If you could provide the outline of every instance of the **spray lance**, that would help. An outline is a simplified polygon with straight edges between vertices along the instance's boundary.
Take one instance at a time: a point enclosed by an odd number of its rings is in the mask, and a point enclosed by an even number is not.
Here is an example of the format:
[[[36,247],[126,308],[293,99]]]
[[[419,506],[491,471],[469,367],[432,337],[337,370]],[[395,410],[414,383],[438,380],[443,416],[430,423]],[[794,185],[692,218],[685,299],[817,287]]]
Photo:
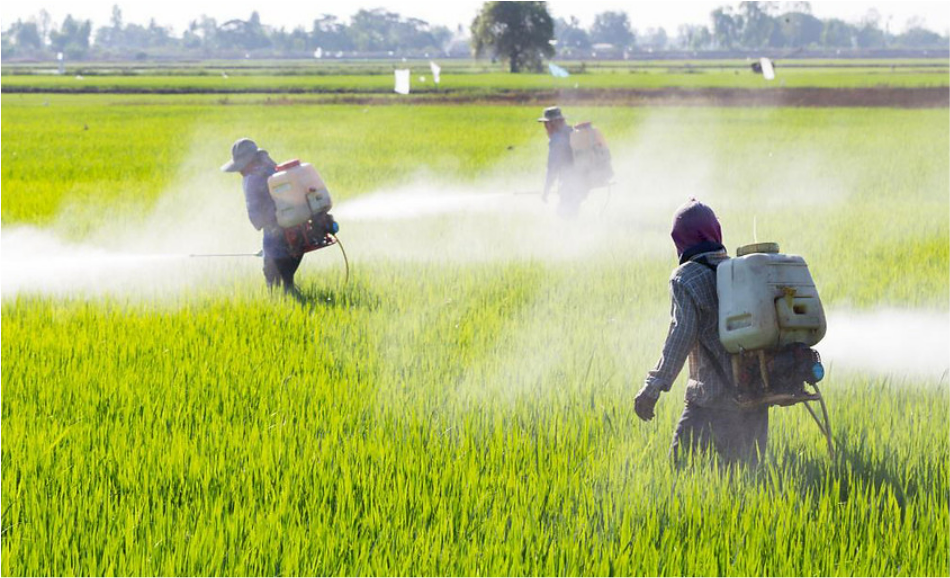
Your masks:
[[[241,258],[246,257],[263,258],[263,249],[255,253],[229,253],[189,254],[188,258]],[[324,246],[336,245],[340,248],[344,263],[345,274],[344,283],[348,282],[349,274],[349,267],[348,258],[342,243],[336,235],[334,234],[330,243]]]
[[[261,250],[256,253],[230,253],[208,254],[189,254],[188,256],[192,258],[206,258],[229,257],[263,257],[263,250]]]

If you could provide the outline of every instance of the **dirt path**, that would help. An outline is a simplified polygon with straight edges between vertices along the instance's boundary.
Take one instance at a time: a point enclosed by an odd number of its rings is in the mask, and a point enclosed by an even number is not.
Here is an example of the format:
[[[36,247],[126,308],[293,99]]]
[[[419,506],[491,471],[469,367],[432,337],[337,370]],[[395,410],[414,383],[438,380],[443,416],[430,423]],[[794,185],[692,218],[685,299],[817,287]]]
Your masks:
[[[161,94],[220,94],[220,104],[257,104],[278,105],[331,103],[373,105],[406,104],[470,104],[533,105],[544,103],[631,106],[704,106],[727,107],[879,107],[902,108],[950,108],[950,87],[788,88],[752,89],[730,88],[679,88],[645,89],[626,88],[520,91],[418,93],[400,98],[388,93],[352,93],[297,90],[265,90],[217,92],[194,88],[156,89],[103,89],[88,87],[82,90],[8,86],[1,89],[3,93]],[[260,94],[262,99],[230,101],[227,97],[242,94]]]
[[[399,104],[469,104],[536,105],[556,102],[560,104],[619,106],[702,106],[725,107],[857,107],[912,108],[950,108],[950,87],[895,88],[891,86],[853,89],[809,88],[748,89],[705,88],[699,89],[676,88],[656,89],[585,89],[565,91],[521,91],[486,94],[444,93],[440,95],[418,94],[408,97],[377,94],[369,95],[349,94],[312,96],[300,95],[285,95],[267,98],[262,104],[276,105],[304,103],[328,103],[374,105]]]

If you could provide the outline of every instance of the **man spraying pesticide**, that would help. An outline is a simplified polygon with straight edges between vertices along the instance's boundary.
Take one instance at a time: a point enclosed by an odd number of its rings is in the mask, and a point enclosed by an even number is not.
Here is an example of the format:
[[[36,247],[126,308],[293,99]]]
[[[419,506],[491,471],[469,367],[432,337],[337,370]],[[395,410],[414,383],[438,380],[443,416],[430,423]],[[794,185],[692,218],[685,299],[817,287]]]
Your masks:
[[[825,375],[816,351],[809,349],[825,335],[825,318],[812,278],[802,257],[781,255],[773,242],[739,248],[737,259],[730,259],[722,243],[721,227],[713,210],[693,198],[676,211],[672,233],[680,264],[670,277],[671,323],[660,361],[649,373],[634,402],[638,417],[649,422],[661,392],[668,391],[688,358],[690,363],[685,407],[675,431],[670,451],[675,461],[688,452],[714,449],[725,464],[740,462],[755,464],[767,447],[769,406],[804,403],[826,437],[833,456],[827,412],[816,384]],[[819,400],[824,417],[823,424],[807,403]],[[805,392],[804,383],[812,384],[816,393]]]
[[[538,121],[544,123],[549,142],[546,179],[541,199],[546,202],[552,188],[557,182],[559,200],[558,213],[561,217],[573,218],[578,215],[581,203],[586,199],[591,189],[608,186],[613,175],[609,150],[601,133],[588,122],[572,126],[568,125],[559,107],[550,107],[545,109]]]
[[[278,165],[252,139],[242,138],[233,144],[231,152],[232,159],[221,167],[222,172],[239,172],[243,178],[243,186],[249,219],[257,230],[263,230],[263,272],[269,288],[282,286],[285,292],[298,298],[300,294],[294,282],[294,277],[305,253],[339,243],[335,236],[339,228],[328,211],[333,206],[327,188],[317,171],[309,164],[294,160]]]

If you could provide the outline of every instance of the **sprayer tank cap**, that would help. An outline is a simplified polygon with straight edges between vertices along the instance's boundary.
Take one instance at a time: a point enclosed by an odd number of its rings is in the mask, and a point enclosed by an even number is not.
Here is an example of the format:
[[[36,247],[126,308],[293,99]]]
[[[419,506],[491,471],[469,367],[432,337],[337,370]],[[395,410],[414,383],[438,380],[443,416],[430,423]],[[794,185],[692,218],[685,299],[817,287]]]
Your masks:
[[[301,164],[299,159],[294,159],[287,161],[280,164],[275,167],[276,171],[278,172],[282,171],[299,166]]]
[[[778,254],[780,251],[779,244],[774,242],[765,242],[761,243],[758,243],[741,246],[735,251],[738,258],[746,255],[757,253]]]

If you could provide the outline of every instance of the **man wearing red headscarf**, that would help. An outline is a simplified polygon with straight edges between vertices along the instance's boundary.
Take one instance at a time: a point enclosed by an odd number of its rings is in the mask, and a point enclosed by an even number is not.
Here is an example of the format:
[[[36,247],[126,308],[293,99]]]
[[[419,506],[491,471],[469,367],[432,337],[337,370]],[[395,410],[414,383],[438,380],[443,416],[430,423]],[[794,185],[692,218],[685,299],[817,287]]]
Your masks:
[[[765,450],[767,440],[768,408],[740,409],[733,396],[734,383],[729,356],[719,339],[716,267],[729,257],[722,243],[722,234],[718,219],[710,207],[693,198],[675,212],[671,236],[676,247],[680,265],[670,277],[671,321],[667,338],[660,358],[654,369],[648,372],[644,385],[635,399],[635,411],[642,420],[648,421],[654,417],[654,409],[661,392],[668,392],[688,357],[689,373],[685,398],[686,404],[675,431],[671,449],[674,459],[681,458],[683,453],[715,449],[724,463],[743,462],[754,464]]]

